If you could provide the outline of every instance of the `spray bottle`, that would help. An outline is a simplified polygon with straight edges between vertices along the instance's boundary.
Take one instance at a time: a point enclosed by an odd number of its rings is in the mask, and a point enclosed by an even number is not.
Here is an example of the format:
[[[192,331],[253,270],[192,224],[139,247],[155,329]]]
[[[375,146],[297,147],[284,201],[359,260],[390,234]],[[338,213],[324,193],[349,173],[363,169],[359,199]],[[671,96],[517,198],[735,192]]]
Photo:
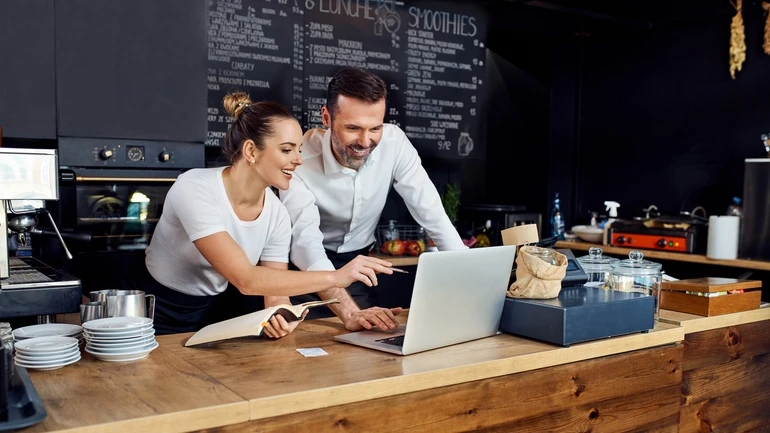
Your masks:
[[[603,240],[603,245],[608,245],[609,241],[608,237],[609,229],[612,223],[618,216],[617,210],[620,206],[619,202],[611,201],[605,201],[604,204],[606,207],[605,209],[608,213],[608,219],[604,225]]]

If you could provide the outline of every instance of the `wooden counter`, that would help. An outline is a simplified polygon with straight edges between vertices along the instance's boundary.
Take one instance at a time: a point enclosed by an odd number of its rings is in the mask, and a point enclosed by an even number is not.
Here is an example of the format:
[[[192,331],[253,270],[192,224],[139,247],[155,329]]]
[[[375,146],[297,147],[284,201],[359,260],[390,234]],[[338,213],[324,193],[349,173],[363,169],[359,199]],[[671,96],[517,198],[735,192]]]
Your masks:
[[[770,271],[770,262],[754,260],[737,259],[735,260],[718,260],[710,259],[703,255],[641,249],[645,258],[667,260],[721,266],[733,267],[757,270]],[[626,256],[635,249],[618,247],[581,242],[560,241],[556,243],[555,248],[564,248],[579,251],[588,251],[589,248],[594,247],[602,248],[603,252],[607,254],[620,255]]]
[[[660,312],[661,321],[683,325],[686,334],[684,347],[681,391],[682,397],[679,431],[683,433],[710,431],[717,432],[770,431],[770,308],[762,308],[757,310],[709,317],[700,316],[664,310]]]
[[[304,322],[292,335],[280,340],[240,339],[204,348],[186,348],[182,346],[191,333],[157,337],[161,345],[148,359],[131,363],[99,362],[86,352],[77,364],[53,371],[29,371],[48,412],[48,419],[24,432],[63,431],[108,432],[178,432],[224,427],[212,431],[288,431],[329,430],[368,431],[410,429],[418,431],[465,431],[478,428],[529,425],[533,432],[593,426],[615,431],[654,427],[666,432],[677,423],[680,385],[683,327],[661,323],[652,332],[560,347],[503,334],[459,345],[403,357],[334,342],[331,336],[344,331],[337,318]],[[330,355],[304,359],[294,348],[321,347]]]

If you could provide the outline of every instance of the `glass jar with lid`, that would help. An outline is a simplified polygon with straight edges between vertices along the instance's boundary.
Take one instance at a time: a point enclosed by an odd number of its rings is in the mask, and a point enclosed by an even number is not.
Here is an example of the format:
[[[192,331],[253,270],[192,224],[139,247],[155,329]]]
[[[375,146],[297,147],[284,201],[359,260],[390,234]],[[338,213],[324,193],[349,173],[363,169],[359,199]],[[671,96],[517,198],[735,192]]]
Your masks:
[[[612,269],[609,281],[610,289],[620,291],[635,292],[653,296],[655,300],[654,318],[657,322],[660,305],[660,292],[662,281],[662,264],[649,261],[643,259],[643,253],[639,251],[631,251],[629,254],[629,259],[621,260],[612,264]]]
[[[549,248],[533,247],[528,247],[527,252],[539,258],[549,264],[554,265],[558,265],[558,262],[555,256],[555,251]]]
[[[591,247],[588,251],[588,255],[578,258],[579,263],[586,273],[588,278],[586,284],[588,286],[595,286],[609,289],[608,283],[612,269],[612,265],[620,260],[602,255],[603,249],[596,247]]]

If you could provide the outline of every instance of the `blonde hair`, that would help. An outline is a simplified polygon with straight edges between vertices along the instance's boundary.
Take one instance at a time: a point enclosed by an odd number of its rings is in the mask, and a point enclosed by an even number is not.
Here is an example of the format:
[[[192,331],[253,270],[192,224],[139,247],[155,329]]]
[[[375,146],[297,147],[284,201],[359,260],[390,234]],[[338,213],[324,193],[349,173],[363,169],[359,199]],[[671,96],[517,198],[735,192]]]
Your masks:
[[[245,141],[252,140],[259,151],[265,149],[264,139],[273,134],[273,123],[278,120],[287,119],[297,120],[292,113],[279,103],[268,101],[252,102],[247,93],[237,90],[226,95],[223,100],[223,108],[234,119],[229,127],[221,147],[222,155],[233,165],[242,155],[242,148]]]
[[[252,102],[247,93],[240,91],[232,92],[226,95],[223,100],[223,105],[227,114],[237,119],[241,114],[246,106],[250,106]]]

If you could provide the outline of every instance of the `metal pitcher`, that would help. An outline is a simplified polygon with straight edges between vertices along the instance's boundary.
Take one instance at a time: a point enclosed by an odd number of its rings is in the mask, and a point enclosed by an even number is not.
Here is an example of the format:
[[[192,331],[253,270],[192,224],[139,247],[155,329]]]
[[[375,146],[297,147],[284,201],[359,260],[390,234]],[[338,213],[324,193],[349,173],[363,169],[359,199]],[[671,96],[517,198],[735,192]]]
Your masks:
[[[155,296],[151,294],[147,294],[143,291],[137,290],[102,290],[90,292],[90,296],[91,300],[97,302],[107,302],[107,317],[147,317],[154,320],[155,304]]]

